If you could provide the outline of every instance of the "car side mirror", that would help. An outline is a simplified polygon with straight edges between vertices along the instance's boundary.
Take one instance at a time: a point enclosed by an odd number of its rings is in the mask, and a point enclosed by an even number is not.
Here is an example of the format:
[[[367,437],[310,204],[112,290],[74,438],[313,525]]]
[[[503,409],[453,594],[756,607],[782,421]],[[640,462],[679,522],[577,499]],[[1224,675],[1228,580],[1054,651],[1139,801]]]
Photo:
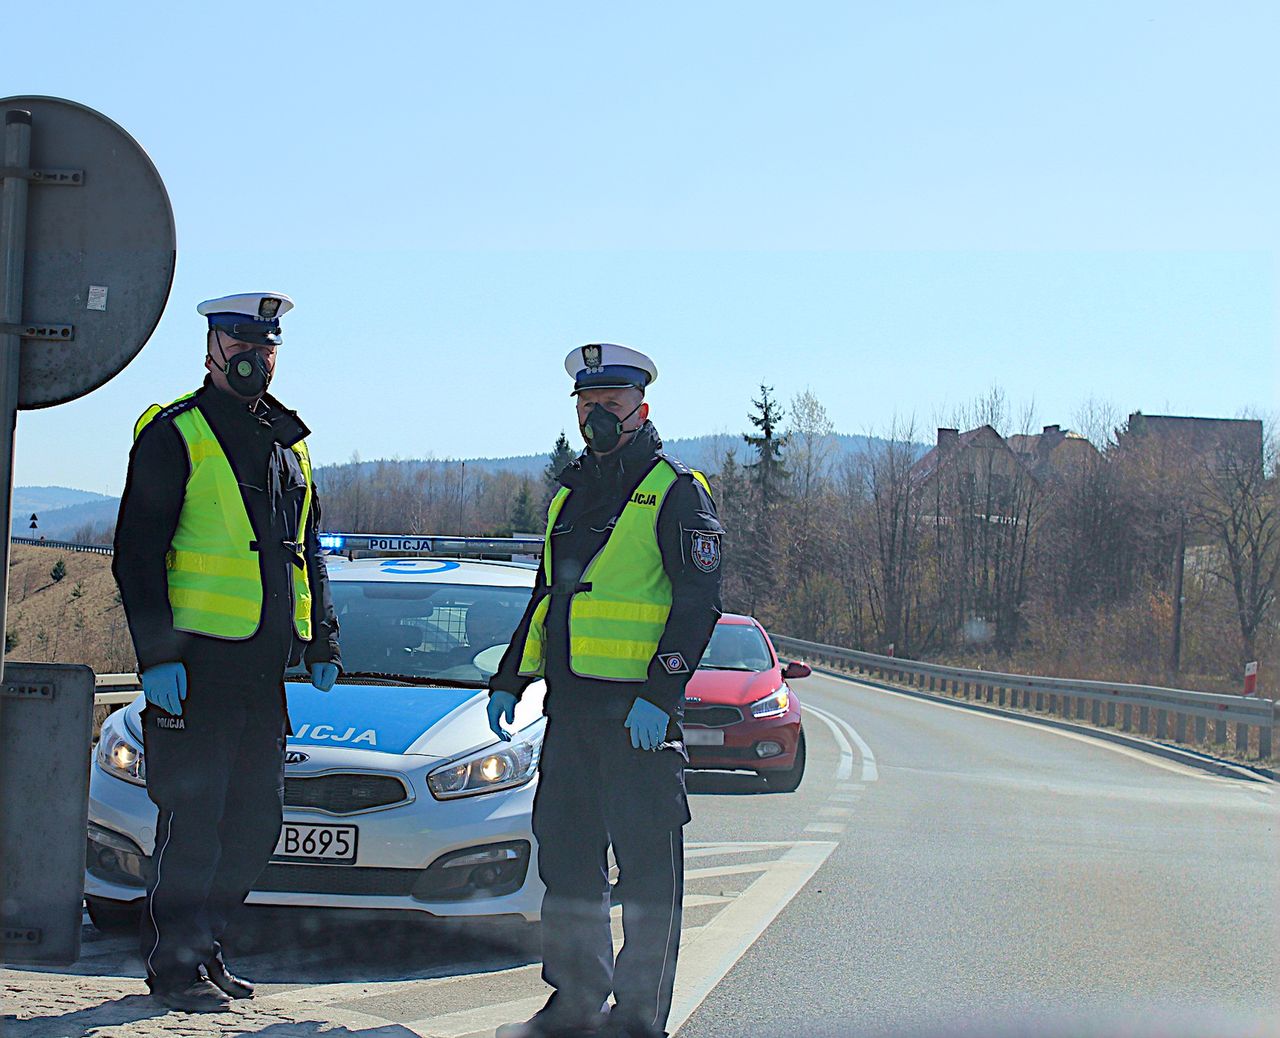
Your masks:
[[[812,668],[808,665],[799,661],[790,661],[785,667],[782,672],[783,679],[792,680],[810,676],[812,672]]]

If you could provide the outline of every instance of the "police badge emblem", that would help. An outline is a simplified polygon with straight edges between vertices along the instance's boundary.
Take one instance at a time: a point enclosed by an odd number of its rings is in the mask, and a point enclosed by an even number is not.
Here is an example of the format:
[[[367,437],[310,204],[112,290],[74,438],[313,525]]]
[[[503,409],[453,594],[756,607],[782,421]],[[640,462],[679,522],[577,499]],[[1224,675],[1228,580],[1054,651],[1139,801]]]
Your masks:
[[[599,372],[602,368],[602,350],[600,345],[587,345],[582,348],[582,354],[583,362],[588,371],[594,373]]]
[[[709,573],[715,571],[721,562],[719,533],[706,531],[692,531],[691,536],[691,557],[698,569]]]
[[[673,653],[669,654],[662,654],[657,657],[659,661],[667,672],[671,674],[687,673],[689,669],[683,657],[680,653]]]

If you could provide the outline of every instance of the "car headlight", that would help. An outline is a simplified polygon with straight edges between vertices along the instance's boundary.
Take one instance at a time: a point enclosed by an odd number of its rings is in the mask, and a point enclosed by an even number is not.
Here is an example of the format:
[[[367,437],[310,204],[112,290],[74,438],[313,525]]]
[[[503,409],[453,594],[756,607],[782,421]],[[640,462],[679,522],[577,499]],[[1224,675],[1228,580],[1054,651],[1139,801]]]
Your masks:
[[[536,772],[540,756],[546,722],[540,721],[509,743],[499,742],[436,769],[427,776],[428,787],[435,799],[444,800],[488,793],[520,786],[530,781]]]
[[[96,751],[96,759],[99,766],[109,774],[137,785],[145,785],[146,781],[144,750],[127,735],[122,725],[108,724],[103,727]]]
[[[785,684],[772,694],[751,704],[751,713],[754,718],[766,718],[784,715],[789,709],[789,690]]]

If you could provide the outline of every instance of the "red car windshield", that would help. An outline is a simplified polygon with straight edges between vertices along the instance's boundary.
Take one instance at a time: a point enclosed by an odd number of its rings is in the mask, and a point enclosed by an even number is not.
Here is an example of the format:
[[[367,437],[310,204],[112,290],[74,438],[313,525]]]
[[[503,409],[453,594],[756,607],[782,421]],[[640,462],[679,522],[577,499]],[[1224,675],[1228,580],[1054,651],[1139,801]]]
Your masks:
[[[762,634],[753,624],[716,624],[709,643],[697,669],[732,670],[759,672],[770,669],[774,664],[768,647]]]

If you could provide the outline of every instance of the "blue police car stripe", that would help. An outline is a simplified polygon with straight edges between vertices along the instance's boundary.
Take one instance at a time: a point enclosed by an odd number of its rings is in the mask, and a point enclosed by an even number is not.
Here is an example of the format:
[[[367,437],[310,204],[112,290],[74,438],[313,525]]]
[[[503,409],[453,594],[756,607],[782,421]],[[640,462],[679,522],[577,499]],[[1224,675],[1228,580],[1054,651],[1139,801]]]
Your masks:
[[[329,693],[321,692],[309,684],[290,683],[286,685],[290,720],[295,733],[288,739],[289,745],[340,746],[396,754],[403,753],[429,729],[470,699],[486,695],[486,690],[345,684],[336,685]]]

